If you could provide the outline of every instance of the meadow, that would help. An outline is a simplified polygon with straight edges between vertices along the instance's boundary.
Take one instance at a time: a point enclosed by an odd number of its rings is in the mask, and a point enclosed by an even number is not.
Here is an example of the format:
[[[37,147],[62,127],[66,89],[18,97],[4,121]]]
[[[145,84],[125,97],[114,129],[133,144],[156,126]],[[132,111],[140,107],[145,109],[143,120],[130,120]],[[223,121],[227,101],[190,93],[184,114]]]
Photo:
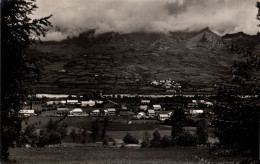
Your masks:
[[[126,164],[135,163],[149,164],[166,163],[196,163],[200,162],[198,157],[203,158],[210,162],[221,163],[226,162],[235,163],[242,159],[237,157],[235,158],[224,158],[217,156],[208,154],[208,148],[200,147],[201,148],[188,147],[164,148],[154,149],[150,148],[146,149],[124,148],[107,148],[73,147],[63,147],[59,148],[21,148],[11,149],[10,159],[19,163],[24,163],[28,164],[35,163],[74,163],[91,163],[109,163],[107,164],[122,163]]]

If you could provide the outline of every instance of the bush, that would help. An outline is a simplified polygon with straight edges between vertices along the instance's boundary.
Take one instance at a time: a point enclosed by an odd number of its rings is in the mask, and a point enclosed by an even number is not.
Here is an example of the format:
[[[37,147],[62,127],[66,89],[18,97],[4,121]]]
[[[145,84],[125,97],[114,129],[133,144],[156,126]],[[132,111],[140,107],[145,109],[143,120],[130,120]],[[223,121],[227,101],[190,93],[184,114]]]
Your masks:
[[[153,138],[150,143],[150,147],[152,147],[156,148],[161,146],[161,136],[158,130],[156,130],[153,134]]]
[[[163,136],[161,142],[161,147],[171,147],[172,145],[172,140],[170,136]]]
[[[61,142],[61,137],[60,133],[52,131],[53,132],[49,133],[48,138],[48,144],[60,144]]]
[[[143,135],[143,140],[141,144],[141,147],[144,148],[148,148],[150,144],[150,136],[149,132],[145,132]]]
[[[176,144],[180,146],[193,146],[197,145],[198,141],[197,143],[197,138],[190,133],[186,131],[183,131],[180,135],[178,139]]]
[[[126,135],[123,140],[125,144],[137,144],[140,142],[138,140],[129,133],[127,131]]]

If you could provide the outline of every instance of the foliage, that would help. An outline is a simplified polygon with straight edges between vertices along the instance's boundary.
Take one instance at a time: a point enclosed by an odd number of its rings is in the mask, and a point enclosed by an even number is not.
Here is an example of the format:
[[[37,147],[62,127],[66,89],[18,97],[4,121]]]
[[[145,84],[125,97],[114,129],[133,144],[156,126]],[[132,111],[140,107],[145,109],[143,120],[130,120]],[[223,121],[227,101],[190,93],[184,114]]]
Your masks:
[[[206,144],[206,143],[208,139],[207,127],[205,119],[201,119],[203,120],[199,120],[197,127],[196,133],[197,135],[199,145],[200,144]]]
[[[151,141],[150,142],[150,147],[152,147],[156,148],[161,146],[161,136],[158,130],[157,130],[153,133],[153,137]]]
[[[178,146],[193,146],[197,145],[197,138],[190,133],[186,131],[182,131],[180,134],[178,139],[176,143]]]
[[[23,102],[28,94],[28,83],[31,83],[38,79],[39,79],[40,71],[39,67],[41,66],[38,60],[30,61],[25,58],[25,51],[28,47],[36,42],[40,37],[45,35],[48,26],[52,26],[48,20],[51,16],[46,17],[39,19],[32,19],[28,16],[38,8],[35,4],[35,0],[1,0],[1,48],[1,61],[2,70],[1,75],[3,80],[1,80],[1,103],[1,140],[3,141],[1,144],[1,160],[7,160],[9,155],[8,148],[14,146],[14,142],[21,132],[21,118],[18,117],[19,110],[21,110]]]
[[[101,138],[104,139],[106,135],[106,131],[108,124],[108,119],[106,116],[104,119],[104,125],[102,130],[102,134]]]
[[[171,147],[172,145],[172,140],[170,136],[163,136],[161,142],[161,147]]]
[[[91,136],[93,140],[94,143],[98,135],[99,131],[98,124],[98,120],[93,120],[92,122],[92,126],[91,131],[91,133],[92,131]]]
[[[61,137],[60,133],[53,131],[51,131],[48,135],[48,144],[60,144],[61,142]]]
[[[72,137],[72,139],[74,143],[77,135],[77,134],[75,129],[72,129],[70,133],[71,139]]]
[[[142,148],[148,148],[150,144],[150,133],[148,132],[144,132],[143,137],[143,139],[141,145]]]
[[[180,135],[184,130],[183,128],[185,123],[185,119],[184,110],[182,109],[176,109],[171,117],[172,128],[171,133],[173,143],[176,143],[178,139],[180,136]]]
[[[123,140],[125,144],[137,144],[140,142],[128,132],[127,132]]]

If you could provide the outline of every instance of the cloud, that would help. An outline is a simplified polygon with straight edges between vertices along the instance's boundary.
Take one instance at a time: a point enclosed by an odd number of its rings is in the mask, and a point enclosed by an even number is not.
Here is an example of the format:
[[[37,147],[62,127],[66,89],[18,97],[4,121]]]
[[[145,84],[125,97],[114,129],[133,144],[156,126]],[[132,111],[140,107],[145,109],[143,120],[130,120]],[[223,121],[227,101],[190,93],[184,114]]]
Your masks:
[[[39,8],[34,14],[34,17],[41,17],[53,14],[51,21],[54,27],[47,35],[45,40],[62,40],[69,36],[75,36],[84,31],[91,29],[97,29],[98,33],[108,32],[113,31],[123,33],[137,32],[141,31],[152,32],[164,32],[189,29],[190,30],[198,30],[208,26],[214,31],[221,34],[243,31],[250,34],[255,34],[258,30],[257,24],[260,24],[256,19],[257,9],[255,6],[257,0],[38,0],[37,4]]]

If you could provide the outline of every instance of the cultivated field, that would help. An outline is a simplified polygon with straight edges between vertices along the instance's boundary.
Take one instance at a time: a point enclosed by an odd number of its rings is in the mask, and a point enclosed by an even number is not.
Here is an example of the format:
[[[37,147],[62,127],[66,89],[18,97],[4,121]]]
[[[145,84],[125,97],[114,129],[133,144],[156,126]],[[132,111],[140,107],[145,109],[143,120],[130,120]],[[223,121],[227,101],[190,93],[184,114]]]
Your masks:
[[[242,159],[240,158],[223,158],[213,155],[208,155],[208,148],[174,148],[156,149],[148,148],[150,149],[116,148],[100,148],[78,147],[68,147],[64,148],[33,148],[25,149],[27,148],[11,149],[11,159],[17,161],[17,163],[33,164],[38,163],[72,163],[76,164],[81,163],[105,163],[109,164],[116,163],[143,163],[141,164],[147,163],[151,164],[164,163],[164,164],[171,163],[197,163],[201,161],[196,157],[201,157],[209,161],[218,163],[229,162],[234,163]]]

